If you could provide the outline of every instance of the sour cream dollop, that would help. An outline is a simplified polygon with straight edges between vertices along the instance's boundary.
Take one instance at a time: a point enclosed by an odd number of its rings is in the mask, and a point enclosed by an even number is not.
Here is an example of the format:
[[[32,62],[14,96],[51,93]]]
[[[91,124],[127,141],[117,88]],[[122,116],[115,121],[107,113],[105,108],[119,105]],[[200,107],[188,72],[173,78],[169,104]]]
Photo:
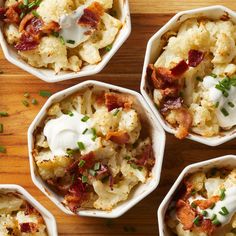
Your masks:
[[[63,156],[67,155],[67,150],[70,149],[74,150],[78,149],[78,142],[82,142],[85,148],[84,152],[88,153],[96,148],[96,143],[93,139],[93,135],[91,131],[92,125],[92,120],[90,119],[85,122],[81,120],[85,117],[85,116],[74,111],[73,116],[67,115],[63,115],[58,118],[48,121],[45,126],[43,132],[47,139],[49,147],[52,152],[55,156]]]
[[[222,202],[221,200],[216,203],[213,209],[206,209],[207,215],[203,218],[207,219],[211,219],[213,216],[217,216],[216,217],[221,224],[221,225],[225,225],[229,223],[230,223],[231,220],[236,211],[236,187],[232,187],[227,189],[226,188],[224,200],[223,198]],[[190,204],[195,201],[198,200],[207,200],[200,196],[195,197],[197,198],[193,198],[189,199],[190,203]],[[220,212],[223,212],[223,208],[224,209],[226,208],[228,212],[224,215],[220,214]],[[198,211],[199,209],[201,213],[201,211],[199,208]]]
[[[222,128],[230,128],[236,125],[236,87],[231,85],[229,90],[227,90],[228,95],[227,97],[223,95],[222,91],[216,88],[216,86],[224,78],[214,78],[210,76],[206,76],[203,80],[203,87],[207,90],[208,98],[208,99],[216,105],[216,114],[219,124]]]

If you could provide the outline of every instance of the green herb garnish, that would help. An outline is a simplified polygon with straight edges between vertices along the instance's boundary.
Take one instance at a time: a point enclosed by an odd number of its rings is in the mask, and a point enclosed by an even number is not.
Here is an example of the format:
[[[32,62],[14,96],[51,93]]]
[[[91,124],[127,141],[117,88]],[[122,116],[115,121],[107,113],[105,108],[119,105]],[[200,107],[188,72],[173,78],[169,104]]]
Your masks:
[[[220,212],[218,213],[224,216],[228,215],[229,213],[228,209],[226,207],[222,207]]]
[[[210,219],[212,221],[216,219],[217,217],[216,213],[215,215],[214,213]]]
[[[112,48],[112,45],[109,45],[105,47],[105,49],[108,53]]]
[[[80,160],[79,164],[78,165],[79,169],[80,168],[84,166],[86,162],[84,160]]]
[[[213,73],[211,73],[210,76],[214,78],[217,78],[217,75]]]
[[[226,189],[224,188],[220,190],[220,199],[222,202],[225,198],[225,193]]]
[[[203,209],[202,214],[203,216],[207,216],[208,214],[208,212],[204,210]]]
[[[199,75],[198,77],[197,75],[196,80],[202,82],[203,80]]]
[[[201,225],[200,224],[200,217],[198,215],[193,221],[193,223],[197,226]]]
[[[38,103],[38,102],[34,97],[31,102],[33,105],[37,105]]]
[[[49,97],[53,94],[50,92],[45,90],[41,90],[39,93],[40,96],[45,97]]]
[[[68,115],[72,117],[73,116],[74,116],[73,112],[69,111],[68,110],[67,115]]]
[[[88,130],[88,128],[86,128],[83,132],[82,134],[85,134]]]
[[[65,41],[63,37],[61,36],[59,37],[62,44],[65,45]]]
[[[56,37],[59,37],[59,32],[52,32],[52,35]]]
[[[82,150],[80,151],[85,150],[85,146],[83,142],[77,142],[77,144],[79,148],[79,150]]]
[[[96,171],[100,170],[101,165],[98,161],[98,163],[95,163],[94,168],[95,172]]]
[[[32,13],[35,17],[39,18],[41,16],[34,10],[33,9]]]
[[[221,223],[217,218],[213,220],[212,223],[212,224],[217,226],[222,224]]]
[[[219,103],[218,101],[215,105],[216,109],[217,108],[219,107]]]
[[[82,183],[87,183],[88,179],[86,175],[85,177],[83,174],[82,179]]]
[[[89,117],[88,116],[84,116],[81,120],[83,122],[85,122],[89,120]]]
[[[228,105],[233,108],[236,106],[231,102],[228,102]]]
[[[113,116],[117,116],[120,111],[121,110],[117,109],[116,110],[113,114]]]
[[[93,128],[91,129],[92,133],[92,136],[93,134],[92,140],[95,141],[97,137],[96,130],[97,129]]]
[[[95,170],[90,169],[89,172],[90,175],[92,176],[96,176],[96,174],[97,174]]]
[[[191,206],[192,208],[196,209],[197,207],[197,205],[193,202],[192,201]]]
[[[73,40],[67,40],[66,42],[69,44],[75,44],[75,41]]]
[[[224,108],[222,108],[221,111],[224,116],[229,116],[229,112]]]

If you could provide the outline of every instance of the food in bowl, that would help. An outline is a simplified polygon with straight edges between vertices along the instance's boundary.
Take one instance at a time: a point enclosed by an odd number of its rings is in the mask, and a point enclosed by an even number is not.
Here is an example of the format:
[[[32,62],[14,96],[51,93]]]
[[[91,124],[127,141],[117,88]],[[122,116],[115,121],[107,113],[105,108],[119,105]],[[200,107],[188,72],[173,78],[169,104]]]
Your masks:
[[[106,52],[110,50],[115,39],[122,26],[122,22],[115,17],[117,13],[113,6],[113,0],[98,0],[94,1],[90,0],[32,0],[5,0],[4,7],[0,8],[0,18],[4,23],[3,30],[7,42],[15,48],[22,59],[32,66],[38,68],[46,68],[53,69],[57,73],[61,71],[72,71],[76,72],[80,71],[83,66],[88,65],[93,65],[99,63]]]
[[[147,78],[153,100],[165,120],[172,128],[176,129],[176,137],[182,139],[186,137],[191,133],[199,135],[203,137],[214,137],[220,135],[225,131],[232,129],[236,124],[235,114],[236,110],[236,49],[235,44],[236,36],[235,32],[236,26],[228,17],[224,16],[224,18],[217,20],[213,20],[205,18],[190,18],[180,24],[178,28],[167,32],[161,37],[164,44],[162,51],[155,64],[150,64],[147,69]]]
[[[34,132],[34,145],[33,156],[38,172],[41,177],[55,194],[61,196],[63,204],[73,212],[76,213],[81,209],[96,209],[105,211],[109,211],[113,209],[120,203],[126,201],[131,194],[131,191],[140,184],[144,184],[151,176],[151,172],[155,163],[155,159],[152,146],[152,141],[150,137],[148,128],[136,109],[136,99],[131,95],[117,92],[106,89],[99,89],[92,86],[63,99],[62,101],[55,103],[49,108],[46,115]]]
[[[165,220],[169,229],[173,232],[173,235],[184,236],[211,236],[209,235],[218,236],[231,236],[235,235],[236,229],[236,207],[235,203],[236,199],[236,169],[224,168],[214,168],[204,171],[204,170],[187,175],[183,180],[183,184],[174,195],[172,200],[166,213]]]
[[[0,231],[2,236],[14,235],[17,236],[25,236],[29,235],[40,236],[46,236],[48,235],[46,226],[44,220],[39,212],[24,199],[19,193],[8,190],[0,190]]]

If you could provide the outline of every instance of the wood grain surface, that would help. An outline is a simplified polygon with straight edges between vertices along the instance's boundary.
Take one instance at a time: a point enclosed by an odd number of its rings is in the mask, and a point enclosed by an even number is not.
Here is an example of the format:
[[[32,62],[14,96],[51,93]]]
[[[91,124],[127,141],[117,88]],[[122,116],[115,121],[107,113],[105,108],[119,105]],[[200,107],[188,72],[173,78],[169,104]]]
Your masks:
[[[12,183],[22,185],[56,217],[59,235],[64,236],[83,235],[87,236],[104,235],[112,235],[116,236],[125,235],[140,235],[147,236],[158,235],[157,217],[156,214],[158,206],[181,171],[187,165],[199,161],[210,159],[219,156],[229,154],[236,154],[235,147],[236,141],[234,140],[216,148],[209,147],[187,140],[179,141],[171,135],[167,135],[166,149],[164,159],[162,175],[160,184],[154,192],[121,217],[113,220],[109,220],[68,216],[63,213],[34,186],[31,180],[29,168],[27,149],[27,138],[26,136],[28,127],[46,100],[38,95],[39,90],[45,89],[53,93],[69,87],[78,83],[86,79],[92,79],[111,83],[139,91],[139,87],[145,50],[147,42],[151,35],[170,19],[174,12],[186,9],[210,4],[221,3],[221,1],[203,1],[151,0],[131,0],[132,18],[132,23],[133,27],[132,34],[128,40],[119,51],[112,59],[106,68],[98,75],[82,79],[75,79],[70,81],[53,84],[48,84],[30,75],[7,62],[4,57],[1,51],[0,56],[0,68],[4,73],[0,75],[0,111],[8,111],[9,117],[0,117],[0,123],[4,123],[4,133],[0,135],[0,144],[7,148],[7,154],[0,154],[0,183]],[[36,98],[40,103],[36,106],[31,105],[27,109],[22,103],[24,92],[29,92],[32,98]],[[232,9],[236,9],[236,2],[232,0],[228,1],[224,1],[224,5],[231,6]],[[127,226],[132,226],[135,232],[127,232]]]

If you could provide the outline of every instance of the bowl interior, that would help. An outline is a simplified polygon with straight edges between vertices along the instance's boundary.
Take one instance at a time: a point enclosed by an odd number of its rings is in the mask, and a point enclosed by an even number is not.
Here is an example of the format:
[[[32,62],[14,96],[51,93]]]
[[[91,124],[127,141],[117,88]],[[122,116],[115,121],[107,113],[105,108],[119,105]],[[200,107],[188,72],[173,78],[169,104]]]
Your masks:
[[[111,211],[108,212],[91,209],[93,210],[88,210],[84,209],[79,211],[79,215],[93,216],[106,217],[116,217],[122,214],[146,196],[156,188],[159,182],[161,170],[163,156],[165,143],[165,136],[164,132],[159,123],[155,122],[155,118],[143,99],[141,95],[135,92],[125,89],[119,89],[110,85],[94,85],[92,82],[91,84],[87,82],[82,85],[76,86],[56,94],[43,108],[32,124],[29,130],[29,153],[31,161],[31,172],[34,181],[39,188],[54,202],[64,211],[69,214],[73,214],[61,203],[63,199],[49,189],[41,179],[37,172],[36,166],[32,156],[33,144],[34,144],[33,137],[33,133],[42,120],[47,109],[51,104],[61,100],[77,91],[80,91],[92,86],[97,90],[102,90],[112,88],[112,91],[116,91],[133,95],[136,99],[134,106],[136,110],[137,110],[142,121],[145,125],[145,129],[148,129],[153,142],[154,153],[156,158],[156,162],[152,172],[151,176],[145,184],[141,184],[133,189],[136,189],[130,193],[129,199],[121,203]]]

